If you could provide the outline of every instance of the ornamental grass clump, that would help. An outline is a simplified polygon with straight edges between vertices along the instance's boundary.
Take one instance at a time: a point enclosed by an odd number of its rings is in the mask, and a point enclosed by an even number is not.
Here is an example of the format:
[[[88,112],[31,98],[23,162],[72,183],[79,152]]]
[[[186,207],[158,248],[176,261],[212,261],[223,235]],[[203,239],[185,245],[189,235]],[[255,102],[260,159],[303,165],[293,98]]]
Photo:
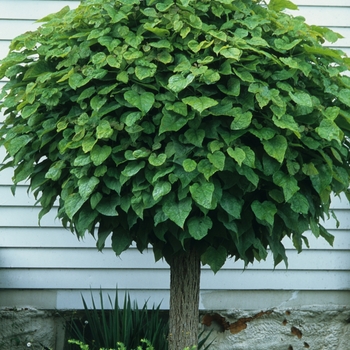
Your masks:
[[[216,273],[229,257],[248,263],[266,258],[268,247],[276,264],[287,260],[282,240],[288,236],[299,253],[308,242],[304,232],[310,229],[313,235],[322,237],[332,244],[334,238],[321,223],[329,215],[332,195],[347,194],[349,183],[350,77],[341,74],[349,68],[349,60],[342,51],[322,46],[326,41],[334,42],[341,36],[326,28],[307,25],[303,18],[283,13],[283,8],[298,9],[288,0],[222,0],[86,0],[75,10],[64,9],[41,20],[42,26],[35,31],[24,33],[12,41],[9,54],[0,63],[0,78],[8,78],[0,96],[0,106],[6,117],[0,133],[7,152],[6,163],[2,168],[15,167],[13,183],[29,180],[29,190],[34,193],[42,207],[39,218],[50,211],[59,197],[58,218],[80,238],[88,232],[96,236],[98,250],[103,249],[107,237],[111,236],[113,249],[118,256],[134,242],[141,252],[152,244],[156,261],[164,257],[171,267],[169,347],[174,350],[197,344],[200,265],[207,264]]]
[[[145,339],[156,349],[166,350],[168,347],[167,341],[168,329],[168,317],[162,314],[160,308],[160,304],[149,309],[146,301],[140,309],[136,301],[132,302],[129,294],[126,293],[121,307],[119,306],[118,289],[116,289],[114,301],[108,295],[109,305],[107,309],[104,304],[102,290],[99,294],[99,305],[97,305],[92,294],[91,301],[92,306],[91,309],[83,296],[82,299],[84,310],[83,317],[79,319],[73,318],[67,322],[67,326],[66,330],[69,337],[73,338],[89,347],[92,350],[97,350],[103,348],[115,348],[117,343],[121,343],[128,349],[135,349],[139,346],[144,349],[140,343],[140,339]]]

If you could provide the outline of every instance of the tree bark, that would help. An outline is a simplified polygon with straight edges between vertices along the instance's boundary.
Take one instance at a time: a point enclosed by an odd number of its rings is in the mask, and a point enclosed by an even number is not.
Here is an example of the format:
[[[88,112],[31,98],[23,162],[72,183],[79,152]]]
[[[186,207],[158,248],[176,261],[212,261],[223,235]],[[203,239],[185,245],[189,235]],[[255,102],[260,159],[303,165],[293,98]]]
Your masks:
[[[195,249],[188,252],[184,252],[174,257],[170,266],[170,304],[169,327],[169,350],[183,350],[185,347],[198,346],[199,305],[200,275],[200,256]]]

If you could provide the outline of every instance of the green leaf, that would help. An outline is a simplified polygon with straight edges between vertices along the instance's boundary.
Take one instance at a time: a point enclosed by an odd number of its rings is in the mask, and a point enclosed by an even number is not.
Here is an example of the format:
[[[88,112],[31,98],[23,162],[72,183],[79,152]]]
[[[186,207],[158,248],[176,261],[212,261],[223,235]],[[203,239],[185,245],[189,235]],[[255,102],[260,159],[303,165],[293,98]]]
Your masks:
[[[151,152],[151,151],[143,147],[133,152],[132,154],[135,159],[142,158],[150,157],[149,156]]]
[[[195,40],[190,40],[187,45],[188,45],[189,48],[195,53],[199,52],[202,49],[204,49],[212,45],[213,43],[213,41],[204,41],[198,42]]]
[[[91,177],[82,177],[78,182],[79,189],[79,193],[82,199],[87,200],[93,192],[98,184],[100,183],[99,179],[93,176]]]
[[[350,107],[350,89],[341,89],[338,95],[339,100],[343,103],[349,107]]]
[[[300,139],[300,136],[299,125],[297,124],[292,116],[284,113],[280,118],[276,118],[274,115],[272,119],[276,126],[283,129],[287,129],[293,131]]]
[[[118,216],[118,212],[116,211],[116,207],[120,202],[120,198],[118,197],[114,197],[108,196],[110,197],[106,197],[97,204],[96,209],[98,212],[106,216],[112,216],[110,217]]]
[[[259,177],[253,170],[253,169],[248,166],[247,166],[244,164],[242,164],[242,167],[237,167],[236,169],[239,174],[245,176],[248,181],[252,183],[256,188],[259,182]]]
[[[276,136],[269,140],[263,140],[262,142],[264,149],[268,155],[275,159],[280,163],[282,163],[284,159],[285,155],[288,145],[288,143],[285,137],[281,135],[276,135]]]
[[[171,191],[171,185],[169,182],[165,181],[160,181],[155,184],[152,194],[153,197],[156,201],[167,194]]]
[[[293,176],[287,175],[280,171],[277,171],[277,172],[273,174],[273,181],[274,183],[282,188],[286,203],[287,202],[293,197],[293,195],[300,189],[297,183],[297,181]]]
[[[242,112],[241,108],[233,108],[232,113],[232,114],[234,117],[234,119],[231,124],[230,128],[233,130],[240,130],[245,129],[251,124],[252,116],[253,116],[251,112],[250,111],[246,112]]]
[[[225,162],[226,158],[224,153],[220,151],[215,151],[215,152],[211,154],[210,152],[207,156],[207,157],[212,165],[218,169],[218,170],[223,171],[225,166]]]
[[[99,123],[99,124],[96,129],[96,135],[97,139],[105,139],[103,138],[109,139],[113,134],[113,130],[110,125],[110,123],[106,120],[101,120]]]
[[[96,192],[92,194],[90,198],[90,202],[91,208],[92,209],[94,210],[100,201],[102,200],[103,196],[101,193],[97,192]]]
[[[142,119],[142,113],[140,112],[132,112],[127,114],[125,120],[121,120],[129,127],[130,127],[136,124],[137,122],[138,121]]]
[[[167,158],[166,154],[162,153],[158,154],[152,153],[151,154],[148,159],[149,163],[154,166],[160,166],[164,164]]]
[[[202,143],[204,139],[205,135],[205,131],[202,129],[197,129],[189,128],[184,134],[185,137],[188,142],[198,147],[202,147]]]
[[[219,202],[220,206],[230,215],[234,218],[237,219],[241,219],[241,213],[243,205],[243,200],[239,199],[233,195],[228,192],[224,191],[221,198]]]
[[[246,154],[243,149],[239,148],[240,147],[235,147],[235,149],[232,149],[230,146],[227,150],[228,155],[232,158],[241,166],[243,162],[246,158]]]
[[[319,225],[319,227],[320,231],[319,229],[320,236],[321,236],[332,246],[333,246],[334,240],[334,236],[327,231],[322,225]]]
[[[33,164],[29,162],[22,162],[22,163],[18,165],[16,169],[14,171],[13,182],[16,184],[27,179],[27,178],[33,174]],[[1,168],[0,166],[0,170],[2,170],[5,168]]]
[[[65,161],[61,160],[59,160],[53,164],[45,175],[45,178],[50,179],[54,181],[56,181],[60,178],[62,171],[66,166],[66,165]]]
[[[103,105],[107,102],[107,98],[99,95],[95,95],[90,101],[90,105],[93,110],[98,111],[100,110]]]
[[[162,62],[164,64],[168,64],[172,62],[173,62],[173,57],[168,53],[170,52],[168,52],[164,50],[165,51],[161,51],[157,56],[158,61]]]
[[[191,96],[189,97],[183,98],[182,100],[185,104],[189,105],[194,109],[201,113],[205,110],[218,104],[219,103],[215,100],[211,98],[204,96],[199,97]]]
[[[188,115],[187,106],[187,105],[181,102],[174,102],[176,103],[172,103],[166,104],[166,109],[172,111],[185,117]]]
[[[124,93],[124,96],[125,100],[133,106],[137,108],[144,114],[146,114],[152,107],[155,101],[155,98],[153,93],[149,92],[145,92],[141,94],[133,90],[129,90]]]
[[[102,146],[102,147],[98,145],[94,145],[90,153],[91,160],[95,166],[99,166],[100,165],[105,161],[106,161],[112,152],[112,148],[111,147],[106,145]]]
[[[302,170],[305,175],[310,176],[314,176],[319,174],[317,173],[319,173],[317,169],[313,163],[304,163],[302,166]]]
[[[149,31],[160,37],[168,37],[170,34],[169,30],[161,28],[155,27],[154,27],[149,23],[145,23],[143,27],[148,31]],[[159,5],[161,4],[156,4]]]
[[[300,43],[303,40],[299,39],[296,39],[291,42],[286,38],[279,38],[274,40],[274,43],[277,49],[284,50],[290,50]]]
[[[326,164],[322,164],[317,167],[318,173],[317,175],[311,176],[310,177],[313,186],[316,190],[319,194],[320,193],[324,200],[327,201],[329,196],[330,190],[329,184],[331,183],[332,179],[332,172],[330,168]],[[323,197],[322,193],[325,193],[325,197]]]
[[[37,112],[38,108],[40,107],[40,103],[38,102],[36,102],[32,105],[27,105],[22,109],[21,114],[22,118],[26,119],[30,117],[32,115]]]
[[[179,226],[179,227],[184,228],[184,224],[191,211],[192,206],[192,202],[191,198],[188,197],[181,200],[177,202],[174,197],[175,196],[167,196],[164,202],[162,207],[164,212],[171,221],[172,221]]]
[[[242,54],[242,52],[241,50],[236,48],[228,47],[229,48],[224,48],[219,51],[219,53],[223,56],[228,59],[233,59],[238,61],[240,58]]]
[[[153,66],[148,66],[140,65],[136,66],[135,70],[135,74],[138,79],[143,80],[147,78],[153,77],[155,75],[157,66],[153,64],[151,65]]]
[[[60,11],[53,13],[50,14],[42,18],[37,20],[36,22],[48,22],[54,19],[59,19],[64,17],[70,10],[69,6],[64,6]]]
[[[268,3],[268,8],[271,10],[279,12],[285,9],[298,10],[298,6],[289,0],[270,0],[269,5]]]
[[[172,91],[176,93],[177,93],[183,90],[193,81],[195,77],[193,74],[188,74],[185,78],[183,75],[179,74],[178,74],[170,77],[168,83],[168,88]]]
[[[112,248],[116,255],[118,256],[124,251],[129,248],[132,242],[132,236],[131,236],[129,231],[125,230],[123,227],[119,226],[114,232],[113,230],[112,239]]]
[[[193,238],[197,240],[201,240],[203,238],[207,235],[209,230],[212,228],[213,224],[211,219],[207,216],[203,217],[193,217],[188,220],[187,224],[189,233]]]
[[[290,200],[291,207],[294,212],[304,214],[308,214],[309,208],[309,203],[306,197],[300,193],[296,192]]]
[[[82,148],[84,153],[90,152],[94,147],[97,141],[98,140],[93,137],[86,137],[88,138],[84,138],[82,144]]]
[[[222,246],[217,247],[219,248],[214,248],[213,246],[209,246],[206,251],[202,254],[201,259],[203,265],[208,264],[213,272],[216,273],[221,269],[225,262],[227,258],[227,253],[226,249]]]
[[[28,135],[21,135],[19,136],[18,136],[9,140],[10,141],[5,142],[5,146],[8,152],[11,156],[15,156],[17,152],[21,150],[24,147],[30,142],[32,141],[32,137],[31,137]]]
[[[190,187],[190,192],[194,201],[198,204],[207,209],[212,209],[213,194],[214,194],[215,187],[213,183],[209,182],[204,182],[206,183],[198,184],[200,183],[195,183],[191,186]]]
[[[140,161],[140,162],[135,161],[133,162],[129,162],[121,173],[123,175],[127,177],[131,177],[137,174],[141,169],[145,167],[145,163],[144,161]]]
[[[251,204],[251,207],[257,219],[263,223],[267,223],[270,227],[273,227],[274,221],[274,217],[277,212],[277,208],[276,207],[272,202],[268,201],[260,202],[256,200]]]
[[[237,69],[233,68],[234,73],[243,81],[251,83],[254,83],[255,81],[255,80],[252,74],[248,71],[244,69]]]
[[[163,109],[163,117],[162,117],[159,129],[159,134],[170,131],[176,131],[180,130],[183,126],[187,124],[188,120],[187,118],[180,116],[176,113],[170,112],[165,109]]]
[[[313,107],[312,100],[310,95],[304,92],[295,92],[294,94],[291,92],[289,92],[289,95],[294,102],[298,105],[308,107]]]
[[[116,78],[117,80],[122,82],[126,84],[127,84],[129,80],[129,76],[128,72],[124,71],[123,71],[119,73]]]
[[[186,172],[190,172],[194,171],[197,167],[197,164],[194,160],[190,159],[185,159],[182,164],[184,169]]]
[[[75,193],[68,195],[64,202],[64,206],[65,212],[69,218],[70,219],[74,218],[73,217],[79,210],[85,202],[85,200],[81,197],[79,193]]]
[[[82,75],[78,73],[73,73],[75,74],[70,75],[68,81],[70,87],[74,90],[75,90],[79,87],[84,85],[87,80],[86,81]]]
[[[117,23],[121,21],[123,19],[127,19],[127,18],[126,14],[122,11],[116,11],[116,9],[111,4],[105,3],[104,2],[103,7],[111,18],[111,23]]]
[[[321,121],[320,126],[315,129],[319,136],[324,139],[330,141],[334,139],[340,143],[342,143],[341,142],[343,138],[343,133],[341,130],[334,121],[326,119],[325,119]]]

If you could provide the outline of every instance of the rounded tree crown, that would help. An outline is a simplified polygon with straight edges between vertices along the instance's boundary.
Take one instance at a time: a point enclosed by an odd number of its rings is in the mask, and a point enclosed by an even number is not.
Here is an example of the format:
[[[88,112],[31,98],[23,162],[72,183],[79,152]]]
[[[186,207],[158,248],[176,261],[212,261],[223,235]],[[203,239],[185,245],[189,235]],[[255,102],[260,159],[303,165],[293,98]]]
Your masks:
[[[7,57],[0,61],[0,78],[9,78],[2,91],[0,107],[5,111],[6,119],[1,130],[2,142],[7,151],[7,162],[3,167],[15,167],[14,178],[15,185],[26,179],[42,207],[40,218],[51,209],[59,197],[58,218],[81,238],[86,232],[97,233],[97,247],[101,250],[110,234],[114,251],[119,254],[135,242],[141,252],[151,243],[157,260],[164,257],[170,262],[173,255],[193,247],[200,252],[202,262],[217,272],[229,256],[249,262],[266,258],[267,248],[271,249],[276,264],[287,259],[281,240],[288,235],[299,252],[307,239],[302,233],[310,229],[315,236],[322,236],[332,243],[333,238],[319,221],[329,214],[331,193],[339,194],[347,191],[349,184],[350,77],[340,74],[349,68],[349,60],[343,52],[322,46],[325,40],[334,42],[341,36],[326,28],[306,25],[303,17],[294,17],[280,12],[286,7],[292,9],[297,7],[287,0],[271,0],[268,5],[259,0],[86,0],[73,10],[66,8],[41,20],[42,26],[35,31],[23,34],[13,40]]]

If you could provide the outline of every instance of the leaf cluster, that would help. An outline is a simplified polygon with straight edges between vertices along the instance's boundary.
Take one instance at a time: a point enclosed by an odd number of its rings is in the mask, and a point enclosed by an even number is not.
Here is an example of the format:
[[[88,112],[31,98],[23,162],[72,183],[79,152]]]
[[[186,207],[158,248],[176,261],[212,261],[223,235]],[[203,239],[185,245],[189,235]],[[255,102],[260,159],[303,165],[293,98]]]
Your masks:
[[[96,235],[98,249],[102,249],[108,236],[112,236],[112,247],[118,255],[134,242],[141,252],[151,243],[157,260],[164,257],[170,263],[173,255],[195,245],[201,255],[201,261],[216,271],[220,269],[229,255],[246,263],[266,258],[268,246],[276,263],[287,260],[281,240],[288,235],[299,252],[307,241],[303,233],[308,230],[332,243],[333,239],[320,222],[329,212],[331,193],[346,192],[349,185],[350,78],[342,73],[349,68],[349,60],[343,52],[321,46],[326,41],[335,41],[341,36],[326,28],[307,25],[302,17],[295,17],[279,12],[284,8],[295,8],[289,0],[271,0],[268,6],[252,0],[86,0],[75,10],[64,9],[43,19],[40,29],[19,36],[12,41],[9,55],[0,62],[0,77],[9,79],[2,91],[0,107],[7,116],[1,131],[2,142],[7,151],[7,162],[3,167],[15,167],[14,184],[27,179],[42,208],[40,218],[59,200],[58,217],[80,237],[89,232]]]

